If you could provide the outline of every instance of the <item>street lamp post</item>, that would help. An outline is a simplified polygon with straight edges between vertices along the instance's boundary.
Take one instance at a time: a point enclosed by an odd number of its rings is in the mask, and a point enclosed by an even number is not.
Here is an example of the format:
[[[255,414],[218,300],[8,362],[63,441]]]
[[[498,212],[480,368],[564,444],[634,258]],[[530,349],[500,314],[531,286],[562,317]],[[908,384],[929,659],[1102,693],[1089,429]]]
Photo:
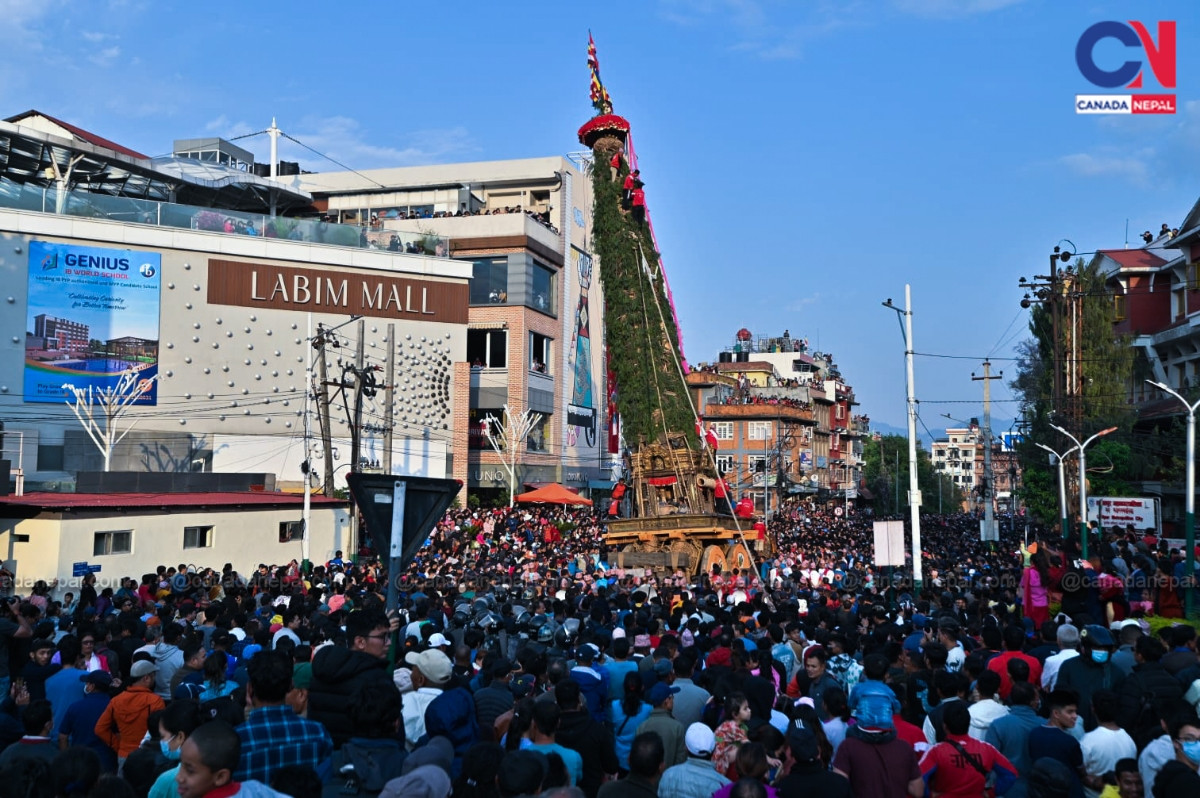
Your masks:
[[[1186,445],[1186,463],[1185,504],[1186,509],[1185,524],[1186,533],[1185,572],[1186,579],[1183,587],[1185,594],[1185,616],[1191,618],[1194,607],[1193,588],[1195,561],[1195,412],[1200,405],[1200,400],[1191,405],[1183,396],[1165,384],[1151,380],[1146,380],[1152,385],[1179,400],[1187,410]]]
[[[1086,560],[1088,556],[1088,536],[1086,500],[1087,496],[1086,481],[1086,447],[1095,440],[1116,431],[1118,427],[1110,427],[1094,434],[1081,444],[1070,432],[1060,426],[1051,424],[1051,427],[1065,435],[1076,444],[1079,451],[1079,501],[1081,544],[1081,557]]]
[[[1065,457],[1074,451],[1074,447],[1060,453],[1041,443],[1035,443],[1035,445],[1051,454],[1057,462],[1060,506],[1061,530],[1064,541],[1068,536],[1069,532],[1068,523],[1068,513],[1064,465]]]

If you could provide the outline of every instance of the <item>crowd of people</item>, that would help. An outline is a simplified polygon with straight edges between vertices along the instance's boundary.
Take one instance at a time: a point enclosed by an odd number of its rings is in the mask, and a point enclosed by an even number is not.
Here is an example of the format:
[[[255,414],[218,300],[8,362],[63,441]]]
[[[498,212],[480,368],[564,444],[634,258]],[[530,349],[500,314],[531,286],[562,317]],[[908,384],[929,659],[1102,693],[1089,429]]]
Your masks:
[[[1195,628],[1181,623],[1152,634],[1145,616],[1178,606],[1177,552],[1127,531],[1097,535],[1084,562],[1070,543],[1009,522],[998,542],[982,542],[970,516],[928,516],[923,521],[924,584],[872,563],[873,532],[868,514],[793,500],[773,516],[754,567],[701,574],[622,567],[603,541],[604,520],[597,512],[544,506],[449,511],[405,571],[391,576],[370,556],[238,570],[168,567],[101,587],[93,573],[71,592],[42,582],[0,609],[0,798],[179,798],[384,796],[388,798],[625,798],[789,798],[855,796],[1163,797],[1200,795],[1200,669]],[[385,613],[384,595],[393,576],[399,610]]]
[[[550,221],[550,209],[543,211],[537,211],[518,205],[470,210],[463,208],[453,211],[411,210],[399,210],[383,214],[382,220],[405,220],[455,218],[523,213],[556,234],[558,230]],[[381,217],[377,214],[373,214],[368,218],[372,230],[381,229]]]

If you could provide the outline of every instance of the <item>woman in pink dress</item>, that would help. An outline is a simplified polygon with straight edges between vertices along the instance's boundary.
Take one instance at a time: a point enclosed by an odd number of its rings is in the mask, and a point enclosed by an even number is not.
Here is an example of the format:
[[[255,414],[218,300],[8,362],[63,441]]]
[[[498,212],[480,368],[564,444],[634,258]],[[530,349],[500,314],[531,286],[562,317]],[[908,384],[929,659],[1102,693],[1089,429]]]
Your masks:
[[[1021,583],[1023,596],[1023,604],[1026,616],[1033,620],[1035,629],[1039,629],[1049,618],[1049,591],[1050,579],[1048,559],[1046,553],[1040,550],[1031,557],[1030,565],[1023,570]]]

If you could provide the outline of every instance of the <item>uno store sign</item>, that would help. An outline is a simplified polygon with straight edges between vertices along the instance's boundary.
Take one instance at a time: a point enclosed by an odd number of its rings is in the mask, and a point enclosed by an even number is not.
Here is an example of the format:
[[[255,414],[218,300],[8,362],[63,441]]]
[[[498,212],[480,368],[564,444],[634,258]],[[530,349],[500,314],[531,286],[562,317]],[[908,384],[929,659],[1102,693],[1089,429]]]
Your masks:
[[[1079,71],[1088,82],[1102,89],[1143,89],[1147,64],[1156,84],[1165,90],[1174,90],[1176,86],[1176,21],[1158,21],[1154,36],[1147,25],[1138,21],[1121,22],[1103,21],[1092,25],[1080,36],[1075,49],[1075,58]],[[1177,97],[1172,93],[1148,94],[1076,94],[1075,106],[1077,114],[1175,114]]]

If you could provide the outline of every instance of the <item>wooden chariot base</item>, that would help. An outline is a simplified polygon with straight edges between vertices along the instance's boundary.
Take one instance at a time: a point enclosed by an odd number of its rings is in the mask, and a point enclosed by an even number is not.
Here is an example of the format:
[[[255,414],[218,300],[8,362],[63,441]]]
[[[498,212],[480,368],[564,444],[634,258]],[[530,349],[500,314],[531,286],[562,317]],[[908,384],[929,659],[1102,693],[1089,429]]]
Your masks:
[[[677,514],[607,520],[606,544],[617,550],[609,556],[609,564],[625,569],[640,568],[659,573],[681,571],[688,575],[713,572],[713,566],[719,565],[722,573],[728,573],[734,568],[744,569],[752,568],[756,558],[752,558],[746,544],[753,546],[760,557],[770,542],[751,540],[752,530],[743,522],[742,532],[748,540],[744,544],[739,537],[733,517],[713,514]]]

